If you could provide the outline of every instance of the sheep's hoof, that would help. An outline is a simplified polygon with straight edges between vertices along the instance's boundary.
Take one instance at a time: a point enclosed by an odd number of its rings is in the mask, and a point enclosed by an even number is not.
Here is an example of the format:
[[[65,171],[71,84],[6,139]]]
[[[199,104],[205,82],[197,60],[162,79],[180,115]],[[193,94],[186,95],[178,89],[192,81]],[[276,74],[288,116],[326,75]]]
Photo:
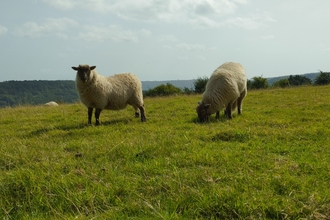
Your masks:
[[[139,118],[139,113],[137,112],[135,112],[135,117],[138,118]]]

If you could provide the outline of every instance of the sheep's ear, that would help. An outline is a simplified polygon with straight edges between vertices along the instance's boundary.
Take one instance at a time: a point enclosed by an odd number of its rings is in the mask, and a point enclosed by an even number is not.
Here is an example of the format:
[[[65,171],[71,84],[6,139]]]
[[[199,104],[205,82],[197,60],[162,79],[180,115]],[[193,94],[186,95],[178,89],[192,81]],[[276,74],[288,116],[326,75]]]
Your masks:
[[[90,70],[94,70],[96,67],[97,66],[92,66],[91,65]]]
[[[78,67],[72,67],[72,69],[78,71]]]
[[[210,107],[212,105],[210,104],[205,104],[204,106],[206,109]]]

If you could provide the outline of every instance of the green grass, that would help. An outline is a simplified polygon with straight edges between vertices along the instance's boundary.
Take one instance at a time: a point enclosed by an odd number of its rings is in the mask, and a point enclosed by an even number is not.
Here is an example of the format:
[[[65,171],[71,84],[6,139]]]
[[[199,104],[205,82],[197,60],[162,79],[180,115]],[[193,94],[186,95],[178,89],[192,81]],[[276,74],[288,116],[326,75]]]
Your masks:
[[[144,124],[134,117],[134,111],[129,107],[121,112],[103,111],[101,115],[101,126],[87,126],[87,109],[81,104],[62,105],[57,107],[27,106],[0,109],[0,219],[327,219],[330,215],[330,105],[329,100],[330,86],[319,86],[253,91],[249,92],[243,103],[243,115],[237,116],[236,111],[232,120],[228,120],[221,114],[220,121],[216,121],[212,115],[210,123],[201,124],[197,122],[195,108],[202,95],[153,98],[144,99],[148,121]]]

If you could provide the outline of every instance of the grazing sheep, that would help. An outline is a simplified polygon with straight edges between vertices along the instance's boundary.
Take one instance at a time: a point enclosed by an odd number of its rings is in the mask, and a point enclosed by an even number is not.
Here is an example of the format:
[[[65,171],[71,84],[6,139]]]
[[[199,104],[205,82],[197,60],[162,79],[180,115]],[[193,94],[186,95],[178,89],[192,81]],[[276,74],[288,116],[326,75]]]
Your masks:
[[[49,102],[44,104],[44,105],[49,106],[58,106],[58,105],[55,101],[51,101]]]
[[[100,75],[94,70],[97,66],[80,65],[77,67],[72,67],[72,69],[77,71],[76,80],[76,87],[81,101],[88,109],[88,124],[91,125],[91,120],[94,107],[95,109],[96,126],[100,124],[99,118],[100,114],[103,109],[114,110],[118,110],[126,108],[127,104],[131,105],[135,111],[135,116],[138,117],[140,112],[141,116],[141,120],[142,122],[146,121],[144,104],[143,102],[142,85],[139,79],[134,75],[130,73],[124,73],[106,77]]]
[[[210,115],[216,112],[216,119],[219,119],[219,111],[223,108],[225,108],[225,113],[230,120],[232,117],[232,112],[238,107],[238,114],[241,114],[242,110],[242,101],[247,94],[247,80],[246,76],[245,71],[242,65],[238,63],[228,62],[219,67],[214,71],[206,85],[205,93],[203,93],[202,100],[199,104],[196,109],[199,119],[202,122],[208,121]]]

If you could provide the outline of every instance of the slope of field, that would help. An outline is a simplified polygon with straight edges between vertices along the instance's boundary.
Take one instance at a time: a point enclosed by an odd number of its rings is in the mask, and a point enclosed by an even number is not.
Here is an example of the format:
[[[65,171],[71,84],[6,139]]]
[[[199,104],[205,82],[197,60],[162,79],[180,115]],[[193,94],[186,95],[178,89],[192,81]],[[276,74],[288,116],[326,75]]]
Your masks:
[[[179,96],[145,99],[148,122],[144,123],[133,117],[134,113],[131,107],[118,112],[104,110],[101,115],[101,126],[87,126],[87,109],[79,103],[55,107],[35,106],[24,106],[0,109],[0,219],[7,219],[269,219],[327,219],[330,215],[330,143],[330,107],[329,100],[330,86],[250,91],[243,103],[243,115],[237,116],[236,111],[232,120],[228,120],[221,114],[219,122],[212,117],[210,123],[201,124],[197,122],[195,108],[201,95]]]

